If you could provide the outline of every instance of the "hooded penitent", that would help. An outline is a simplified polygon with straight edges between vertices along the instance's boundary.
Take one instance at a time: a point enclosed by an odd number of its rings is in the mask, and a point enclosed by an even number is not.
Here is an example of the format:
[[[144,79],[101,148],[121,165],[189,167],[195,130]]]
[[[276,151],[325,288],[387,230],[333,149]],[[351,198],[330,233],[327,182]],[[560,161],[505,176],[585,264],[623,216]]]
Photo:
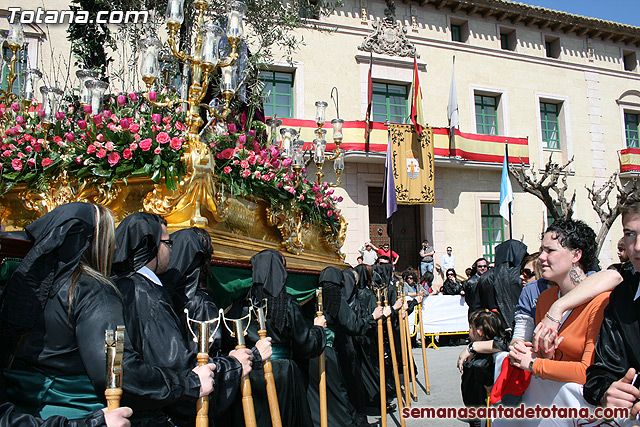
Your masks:
[[[267,317],[271,319],[274,327],[278,332],[282,331],[286,323],[287,301],[287,295],[285,286],[288,275],[286,271],[282,254],[275,250],[269,249],[258,253],[251,258],[253,284],[250,292],[250,296],[253,300],[253,304],[259,303],[263,298],[267,297]]]
[[[340,303],[342,296],[344,281],[343,275],[341,271],[334,267],[327,267],[320,273],[319,280],[319,287],[322,287],[323,291],[323,307],[325,312],[329,314],[331,318],[335,319],[336,318],[340,308]]]
[[[368,269],[367,265],[363,264],[359,264],[354,268],[355,272],[359,275],[359,279],[357,283],[359,290],[370,286],[371,280],[371,274]]]
[[[156,257],[160,243],[162,231],[162,225],[160,217],[156,215],[144,212],[138,212],[129,215],[123,219],[116,229],[116,247],[112,269],[113,275],[117,277],[123,277],[132,274]]]
[[[203,241],[196,229],[190,228],[180,230],[172,233],[170,237],[173,241],[172,252],[168,269],[164,274],[160,275],[163,284],[172,298],[172,303],[177,314],[181,313],[187,302],[193,299],[195,295],[200,281],[201,269],[207,266],[206,258],[211,256],[211,243],[207,251],[204,247]]]
[[[2,296],[0,312],[0,342],[2,342],[3,366],[7,361],[7,357],[13,353],[20,337],[35,325],[49,297],[54,294],[67,282],[80,263],[83,254],[90,245],[93,238],[96,211],[94,206],[86,203],[75,202],[60,206],[27,226],[25,230],[33,245],[8,282]]]

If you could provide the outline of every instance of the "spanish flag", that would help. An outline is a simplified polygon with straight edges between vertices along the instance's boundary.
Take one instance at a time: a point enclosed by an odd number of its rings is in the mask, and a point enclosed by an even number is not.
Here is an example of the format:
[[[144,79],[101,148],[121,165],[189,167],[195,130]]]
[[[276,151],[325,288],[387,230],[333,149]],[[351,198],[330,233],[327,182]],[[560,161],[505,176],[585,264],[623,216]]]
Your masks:
[[[421,89],[419,81],[419,73],[417,65],[417,59],[414,55],[414,66],[413,89],[412,101],[411,110],[411,120],[415,127],[416,133],[420,133],[422,131],[424,124],[424,120]]]

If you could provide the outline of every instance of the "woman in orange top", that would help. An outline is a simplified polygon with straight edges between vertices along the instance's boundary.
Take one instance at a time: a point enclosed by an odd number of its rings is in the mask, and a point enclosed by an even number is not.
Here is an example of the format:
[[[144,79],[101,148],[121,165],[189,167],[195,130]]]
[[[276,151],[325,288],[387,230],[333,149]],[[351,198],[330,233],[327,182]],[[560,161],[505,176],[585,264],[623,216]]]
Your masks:
[[[572,382],[584,384],[586,380],[586,369],[593,363],[595,345],[602,321],[604,309],[608,304],[609,293],[606,292],[586,303],[566,312],[561,319],[549,319],[561,325],[559,335],[555,343],[547,353],[533,351],[531,347],[523,342],[514,343],[509,356],[513,365],[529,371],[541,378],[562,382]],[[543,237],[539,261],[543,278],[558,285],[550,288],[540,294],[536,309],[536,321],[541,322],[553,302],[570,291],[586,277],[585,273],[596,269],[596,236],[593,230],[583,222],[578,220],[556,220],[546,231]]]

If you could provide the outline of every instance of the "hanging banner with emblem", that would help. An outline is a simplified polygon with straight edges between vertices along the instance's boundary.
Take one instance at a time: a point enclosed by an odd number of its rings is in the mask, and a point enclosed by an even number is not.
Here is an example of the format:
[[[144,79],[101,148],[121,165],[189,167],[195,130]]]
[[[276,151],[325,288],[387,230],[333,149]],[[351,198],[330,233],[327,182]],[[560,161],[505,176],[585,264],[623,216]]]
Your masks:
[[[389,124],[388,130],[390,134],[391,151],[397,200],[398,204],[412,205],[419,204],[435,204],[434,179],[434,143],[433,132],[431,128],[424,128],[419,134],[415,132],[412,125]]]

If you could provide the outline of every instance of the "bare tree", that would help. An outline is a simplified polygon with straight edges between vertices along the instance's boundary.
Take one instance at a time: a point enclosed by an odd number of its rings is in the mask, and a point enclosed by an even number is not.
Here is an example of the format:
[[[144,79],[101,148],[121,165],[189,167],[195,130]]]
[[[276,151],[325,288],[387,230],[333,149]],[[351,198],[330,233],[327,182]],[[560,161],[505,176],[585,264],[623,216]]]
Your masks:
[[[618,172],[615,172],[603,186],[596,188],[595,181],[590,190],[587,186],[588,197],[601,222],[601,226],[597,236],[597,252],[596,256],[598,256],[611,227],[620,213],[620,207],[632,193],[637,193],[640,189],[636,178],[631,181],[624,184],[618,181]],[[617,190],[615,207],[611,207],[610,200],[610,195],[615,188]]]
[[[521,169],[510,165],[510,172],[517,180],[523,191],[531,194],[539,198],[544,204],[554,219],[568,219],[572,217],[576,195],[575,190],[570,200],[568,200],[565,194],[568,188],[567,181],[567,169],[573,161],[573,157],[564,165],[557,164],[552,161],[552,155],[550,155],[549,160],[541,174],[537,174],[535,165],[532,165],[530,175],[526,173],[523,161]],[[552,195],[551,191],[555,192],[555,197]]]

